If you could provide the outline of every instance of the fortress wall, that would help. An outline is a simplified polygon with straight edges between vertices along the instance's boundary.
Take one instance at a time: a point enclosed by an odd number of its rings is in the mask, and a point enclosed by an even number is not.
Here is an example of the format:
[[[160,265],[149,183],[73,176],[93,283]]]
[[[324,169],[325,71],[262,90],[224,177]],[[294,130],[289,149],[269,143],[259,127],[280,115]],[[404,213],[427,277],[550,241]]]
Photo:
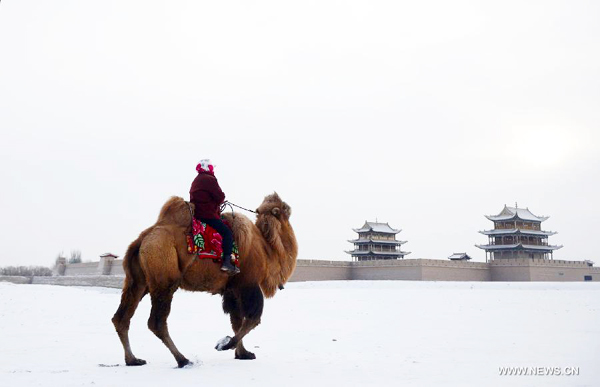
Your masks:
[[[88,262],[86,263],[67,264],[66,266],[64,276],[92,275],[100,274],[102,273],[98,273],[98,266],[99,262]]]
[[[63,276],[33,277],[32,284],[46,284],[51,285],[74,286],[93,286],[115,288],[123,288],[124,276],[94,275],[90,276]]]
[[[290,282],[305,281],[317,281],[340,280],[351,280],[352,271],[351,262],[335,261],[307,260],[298,260],[295,271],[289,280]]]
[[[423,276],[421,280],[434,281],[491,281],[491,276],[489,267],[482,268],[466,267],[458,267],[429,265],[422,267]]]
[[[426,259],[405,259],[403,260],[361,261],[357,262],[352,262],[354,271],[352,279],[367,280],[419,280],[442,281],[490,281],[489,265],[485,263],[458,261],[453,261]]]
[[[600,281],[600,268],[591,267],[584,261],[547,260],[539,259],[497,259],[490,262],[492,277],[493,281],[584,281],[584,276],[592,276],[592,281]]]
[[[103,275],[101,274],[110,275],[125,275],[122,265],[123,259],[117,259],[112,261],[88,262],[84,263],[68,264],[65,265],[65,276],[80,276]]]
[[[595,268],[589,266],[586,262],[580,261],[573,261],[555,260],[549,261],[535,260],[530,263],[531,279],[533,281],[584,281],[584,276],[591,276],[593,281],[600,281],[600,271]],[[594,271],[596,272],[594,276]]]
[[[352,275],[351,279],[356,280],[422,280],[422,275],[421,266],[418,262],[419,260],[409,259],[411,260],[383,260],[350,262],[352,269]]]
[[[352,280],[413,280],[415,281],[422,280],[422,271],[420,265],[406,265],[402,266],[398,265],[391,266],[377,265],[365,266],[353,267]]]
[[[517,259],[496,259],[489,263],[426,259],[381,260],[375,261],[355,261],[299,260],[290,281],[368,280],[459,281],[584,281],[584,276],[591,276],[592,281],[600,281],[600,267],[591,267],[584,261],[545,260],[541,259],[515,258]],[[121,288],[124,275],[121,258],[108,262],[94,262],[65,265],[65,275],[50,277],[16,277],[4,278],[0,277],[0,281],[24,283],[84,286],[104,286]]]
[[[31,284],[32,282],[33,277],[15,276],[0,276],[0,282],[7,282],[15,284]]]
[[[123,259],[116,259],[112,262],[110,274],[113,275],[120,275],[124,276],[125,274],[124,270],[123,269]]]
[[[600,281],[600,267],[591,267],[590,270],[589,275],[593,276],[592,277],[592,281]]]
[[[503,265],[499,266],[491,265],[490,269],[491,277],[491,281],[531,281],[531,274],[528,266],[524,264],[523,265],[515,266]]]
[[[528,259],[520,258],[511,259],[506,258],[502,259],[495,259],[490,262],[491,280],[494,281],[531,281],[531,276]]]
[[[584,281],[584,276],[592,275],[592,281],[600,281],[600,275],[593,275],[588,268],[561,266],[548,266],[544,267],[540,266],[531,266],[530,271],[531,281]]]
[[[594,276],[591,271],[592,268],[586,262],[580,261],[576,261],[554,260],[550,261],[534,260],[531,264],[531,281],[584,281],[584,276],[591,276],[593,280],[600,281],[599,275]]]

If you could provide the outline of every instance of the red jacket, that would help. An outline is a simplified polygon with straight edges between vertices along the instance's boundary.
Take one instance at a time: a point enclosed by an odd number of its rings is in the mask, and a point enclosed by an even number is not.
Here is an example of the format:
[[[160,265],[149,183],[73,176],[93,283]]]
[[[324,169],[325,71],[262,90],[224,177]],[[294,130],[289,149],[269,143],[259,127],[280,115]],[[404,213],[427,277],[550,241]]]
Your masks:
[[[220,206],[224,201],[225,195],[221,189],[216,178],[212,173],[204,171],[200,171],[192,184],[190,190],[190,202],[195,205],[195,212],[194,217],[199,220],[201,219],[220,219]]]

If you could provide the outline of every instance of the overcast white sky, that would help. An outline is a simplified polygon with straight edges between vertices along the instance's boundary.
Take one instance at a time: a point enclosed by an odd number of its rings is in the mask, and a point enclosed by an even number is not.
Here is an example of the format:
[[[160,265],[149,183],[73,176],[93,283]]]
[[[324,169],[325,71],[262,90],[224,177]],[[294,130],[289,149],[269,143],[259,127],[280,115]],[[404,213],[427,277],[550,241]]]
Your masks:
[[[549,242],[564,245],[555,259],[597,259],[596,239],[600,228],[600,23],[600,3],[592,1],[233,1],[77,1],[5,0],[0,3],[0,266],[23,264],[51,265],[58,253],[81,249],[84,260],[94,260],[107,251],[122,256],[128,244],[145,228],[154,223],[161,205],[172,195],[187,197],[198,159],[210,157],[217,166],[216,173],[229,201],[255,209],[266,195],[276,190],[293,208],[292,220],[304,259],[347,259],[354,228],[376,218],[404,231],[399,236],[411,258],[445,259],[454,252],[466,252],[481,262],[485,253],[473,246],[488,239],[477,231],[493,227],[483,214],[499,214],[504,204],[528,207],[534,214],[551,216],[543,228],[558,232]]]

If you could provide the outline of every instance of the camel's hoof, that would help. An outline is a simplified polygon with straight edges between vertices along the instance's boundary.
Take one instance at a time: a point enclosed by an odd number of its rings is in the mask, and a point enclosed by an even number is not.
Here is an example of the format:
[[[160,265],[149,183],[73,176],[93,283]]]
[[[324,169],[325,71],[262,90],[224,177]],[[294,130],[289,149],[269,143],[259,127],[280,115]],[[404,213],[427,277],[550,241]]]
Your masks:
[[[127,361],[126,360],[126,365],[129,366],[138,366],[145,365],[146,363],[146,361],[142,359],[134,358],[133,360]]]
[[[187,359],[185,357],[183,360],[177,361],[178,363],[178,368],[183,368],[189,365],[189,366],[193,365],[193,363]]]
[[[235,347],[235,343],[233,339],[229,336],[227,336],[219,340],[219,341],[215,347],[216,351],[222,351],[231,349]]]
[[[254,353],[246,351],[246,352],[239,354],[236,351],[235,358],[235,359],[242,360],[252,360],[256,359],[256,355]]]

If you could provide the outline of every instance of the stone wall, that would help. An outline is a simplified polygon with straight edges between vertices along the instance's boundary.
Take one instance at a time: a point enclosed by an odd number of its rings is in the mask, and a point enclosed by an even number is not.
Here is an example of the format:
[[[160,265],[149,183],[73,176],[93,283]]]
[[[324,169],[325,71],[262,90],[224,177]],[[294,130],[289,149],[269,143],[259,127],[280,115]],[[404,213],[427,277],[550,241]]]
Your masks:
[[[449,261],[427,259],[429,260],[418,260],[422,262],[422,280],[433,281],[491,281],[491,276],[489,264],[477,262]]]
[[[0,276],[0,282],[7,282],[17,284],[31,284],[32,282],[33,277],[13,276]]]
[[[125,273],[123,269],[123,260],[121,259],[115,259],[112,263],[110,275],[125,275]]]
[[[573,261],[533,259],[496,259],[489,263],[426,259],[414,259],[367,261],[350,262],[345,261],[299,260],[290,281],[369,280],[457,281],[583,281],[586,276],[593,281],[600,281],[600,267],[591,267],[584,261]],[[17,283],[49,284],[66,285],[122,287],[124,272],[122,266],[122,259],[113,259],[109,257],[97,262],[64,265],[64,276],[58,270],[53,277],[11,277],[5,280]]]
[[[99,269],[99,262],[87,262],[85,263],[67,264],[65,268],[64,276],[73,276],[90,275],[103,274],[98,271]]]
[[[438,281],[490,281],[490,276],[489,265],[485,263],[458,261],[423,259],[404,259],[402,260],[388,260],[351,262],[352,266],[352,275],[351,279],[360,280],[415,280]]]
[[[403,260],[385,260],[352,262],[342,261],[298,260],[297,267],[290,281],[348,280],[409,280],[456,281],[491,281],[489,265],[485,263],[423,259],[405,259]]]
[[[591,274],[589,268],[576,268],[564,266],[550,267],[530,266],[530,281],[584,281],[584,277]],[[592,274],[592,276],[592,282],[594,279]],[[596,281],[600,280],[596,277]]]
[[[531,281],[531,274],[529,268],[526,264],[517,263],[511,264],[506,263],[500,264],[495,264],[493,263],[501,260],[495,260],[490,263],[491,281]]]
[[[113,259],[110,257],[102,258],[102,259],[98,262],[91,262],[71,264],[66,264],[64,270],[64,274],[55,274],[69,276],[80,276],[103,275],[125,275],[122,265],[123,259]]]
[[[32,284],[46,284],[51,285],[74,286],[93,286],[115,288],[123,288],[124,276],[98,275],[94,275],[92,276],[63,276],[33,277]]]
[[[417,281],[422,279],[422,267],[412,259],[410,260],[392,260],[370,261],[365,261],[351,262],[353,267],[351,280],[413,280]]]
[[[586,262],[580,261],[551,260],[535,259],[497,259],[490,262],[493,281],[553,281],[557,282],[568,281],[584,281],[586,276],[590,276],[592,281],[600,281],[600,268],[596,267],[590,267]]]
[[[351,262],[337,261],[307,260],[298,260],[295,271],[289,281],[291,282],[300,281],[348,280],[352,279],[352,269]]]

